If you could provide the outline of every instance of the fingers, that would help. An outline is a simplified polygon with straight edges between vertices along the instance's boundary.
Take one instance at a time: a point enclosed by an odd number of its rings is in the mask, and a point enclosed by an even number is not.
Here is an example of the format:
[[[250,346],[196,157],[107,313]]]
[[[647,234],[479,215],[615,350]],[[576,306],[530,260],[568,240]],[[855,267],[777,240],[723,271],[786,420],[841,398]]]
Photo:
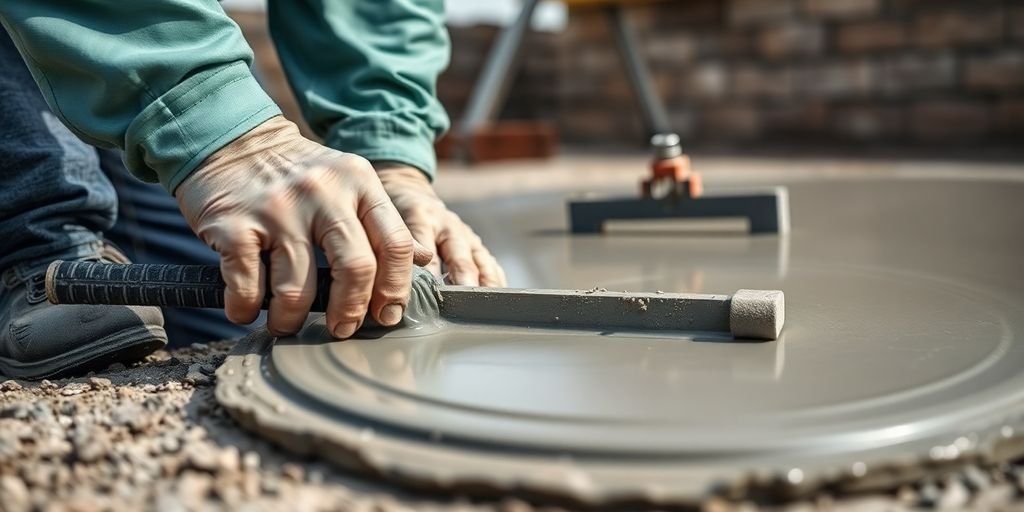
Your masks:
[[[479,282],[480,286],[491,287],[505,287],[507,284],[505,274],[501,266],[489,251],[480,243],[473,249],[473,258],[479,272]]]
[[[303,238],[284,238],[276,241],[271,251],[270,258],[271,266],[270,273],[272,296],[270,301],[267,322],[268,331],[275,336],[284,336],[296,333],[302,327],[316,294],[315,262],[310,242]]]
[[[471,238],[467,229],[458,229],[454,226],[461,226],[461,222],[455,225],[451,224],[440,232],[437,241],[439,253],[449,272],[449,280],[455,285],[479,286],[479,270],[473,256],[473,248],[471,242]]]
[[[260,259],[262,244],[260,236],[256,231],[237,227],[212,227],[198,234],[212,248],[220,253],[220,265],[221,273],[226,285],[224,296],[226,317],[231,321],[238,324],[247,324],[253,322],[259,314],[265,293],[266,270]]]
[[[429,249],[418,241],[414,237],[413,242],[414,246],[413,263],[418,266],[426,266],[434,259],[434,249]]]
[[[407,222],[408,228],[416,243],[416,250],[417,254],[414,255],[414,264],[426,267],[437,275],[439,275],[440,267],[439,260],[435,257],[437,250],[435,242],[434,227],[422,218],[415,218]],[[437,272],[434,272],[436,267]]]
[[[328,327],[336,338],[344,339],[353,335],[363,323],[372,294],[374,281],[377,269],[377,262],[367,236],[354,214],[323,228],[319,235],[319,244],[323,249],[330,265],[332,281],[329,297],[329,303],[326,319]]]
[[[370,302],[370,310],[375,320],[383,326],[393,326],[401,321],[409,298],[415,243],[403,220],[386,194],[380,188],[379,193],[367,194],[366,209],[360,212],[360,218],[365,229],[370,243],[377,257],[376,277]]]

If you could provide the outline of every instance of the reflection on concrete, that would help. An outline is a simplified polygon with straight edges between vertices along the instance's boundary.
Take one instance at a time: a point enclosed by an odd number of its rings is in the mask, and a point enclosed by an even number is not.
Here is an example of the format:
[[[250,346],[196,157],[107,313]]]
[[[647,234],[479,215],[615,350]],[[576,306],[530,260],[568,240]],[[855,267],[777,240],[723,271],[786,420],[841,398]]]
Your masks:
[[[737,236],[715,237],[637,235],[631,234],[624,240],[621,235],[591,236],[574,236],[569,241],[568,249],[574,272],[596,272],[602,275],[651,276],[652,285],[659,281],[664,282],[659,289],[670,292],[717,293],[731,293],[736,290],[718,290],[705,288],[706,275],[737,270],[762,274],[774,274],[780,281],[787,275],[790,240],[788,236]],[[647,291],[636,287],[633,291]]]
[[[328,354],[343,369],[371,384],[352,396],[412,411],[426,399],[465,407],[494,407],[523,413],[591,416],[612,415],[614,410],[629,409],[638,414],[649,414],[660,409],[672,412],[700,386],[723,388],[747,387],[743,382],[768,384],[782,378],[784,366],[784,342],[738,343],[727,336],[714,333],[668,336],[533,329],[499,326],[474,326],[453,324],[437,334],[418,338],[388,338],[331,343]],[[393,402],[396,393],[419,398],[409,401]]]

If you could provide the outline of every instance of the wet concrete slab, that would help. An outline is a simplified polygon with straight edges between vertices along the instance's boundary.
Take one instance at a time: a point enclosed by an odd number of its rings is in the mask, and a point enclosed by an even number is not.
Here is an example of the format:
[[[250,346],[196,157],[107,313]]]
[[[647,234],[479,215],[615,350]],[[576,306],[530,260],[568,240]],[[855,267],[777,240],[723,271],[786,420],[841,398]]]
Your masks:
[[[245,341],[219,371],[218,398],[240,422],[298,451],[308,451],[406,483],[485,492],[524,490],[589,502],[630,499],[658,502],[694,502],[716,490],[762,487],[796,493],[826,485],[867,486],[920,477],[921,472],[967,460],[1019,456],[1020,415],[1024,412],[1024,267],[1023,263],[1024,183],[1014,180],[916,178],[788,179],[793,231],[786,237],[656,233],[573,236],[566,231],[566,193],[544,193],[457,203],[452,206],[478,231],[507,270],[511,286],[704,293],[730,292],[740,288],[781,289],[786,293],[786,328],[778,342],[741,342],[711,333],[639,334],[626,332],[519,328],[457,324],[427,334],[401,330],[379,337],[327,343],[317,317],[300,336],[276,341],[261,333]]]

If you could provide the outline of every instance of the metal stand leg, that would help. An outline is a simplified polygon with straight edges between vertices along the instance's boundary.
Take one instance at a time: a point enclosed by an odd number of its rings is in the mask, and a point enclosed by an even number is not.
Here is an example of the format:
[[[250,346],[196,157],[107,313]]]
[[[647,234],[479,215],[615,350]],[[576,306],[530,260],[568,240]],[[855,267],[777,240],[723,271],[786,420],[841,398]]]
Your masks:
[[[525,33],[529,26],[535,9],[540,0],[525,0],[519,15],[513,24],[503,29],[488,56],[480,76],[476,83],[459,127],[459,145],[465,144],[476,130],[493,118],[498,107],[504,104],[508,88],[514,71],[513,67]]]
[[[670,124],[664,106],[655,89],[647,68],[639,53],[634,35],[627,22],[623,8],[617,4],[607,8],[612,26],[631,86],[640,104],[641,110],[649,136],[671,132]]]

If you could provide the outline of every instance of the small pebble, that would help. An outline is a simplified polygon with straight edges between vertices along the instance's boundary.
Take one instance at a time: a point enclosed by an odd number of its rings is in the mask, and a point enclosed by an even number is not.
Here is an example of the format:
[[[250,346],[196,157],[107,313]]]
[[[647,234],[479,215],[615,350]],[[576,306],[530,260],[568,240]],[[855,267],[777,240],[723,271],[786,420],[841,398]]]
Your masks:
[[[8,461],[12,461],[18,454],[18,441],[14,439],[8,439],[4,437],[0,437],[0,464],[6,463]]]
[[[918,505],[925,507],[933,507],[937,505],[941,497],[941,492],[937,486],[932,482],[926,482],[919,487],[918,494],[919,500]]]
[[[902,503],[907,505],[911,505],[918,502],[920,496],[911,486],[905,485],[899,488],[896,493],[897,500]]]
[[[187,372],[184,380],[189,383],[195,385],[203,385],[208,384],[212,381],[211,377],[204,372],[201,363],[195,363],[190,365]]]
[[[68,417],[73,416],[77,413],[78,410],[77,401],[73,400],[64,400],[60,403],[58,408],[60,415]]]
[[[963,479],[968,489],[972,492],[978,492],[987,488],[991,485],[991,477],[976,466],[971,465],[966,467],[963,472]]]
[[[150,425],[151,421],[150,417],[144,410],[142,406],[134,403],[129,403],[115,407],[110,414],[111,425],[127,427],[134,432],[142,432]]]
[[[161,448],[164,452],[170,453],[174,453],[180,450],[181,446],[180,440],[171,435],[165,435],[161,437],[159,444]]]
[[[966,486],[958,479],[950,479],[946,484],[945,489],[937,504],[938,508],[943,509],[961,509],[970,501],[970,493]]]
[[[73,382],[66,385],[61,389],[60,393],[65,396],[74,396],[90,390],[92,388],[89,384],[82,382]]]
[[[12,512],[29,512],[32,508],[31,499],[29,491],[24,482],[19,478],[12,475],[0,476],[0,494],[3,498],[2,509]]]
[[[217,471],[218,463],[218,456],[214,449],[209,445],[205,443],[196,443],[186,447],[185,455],[191,467],[201,470],[211,472]]]
[[[295,482],[303,482],[304,472],[303,468],[299,465],[292,463],[286,463],[282,465],[282,475],[287,478]]]
[[[218,469],[223,472],[233,473],[238,471],[240,466],[240,455],[238,449],[234,447],[228,447],[221,450],[217,458]]]
[[[73,433],[71,439],[74,449],[78,459],[84,462],[95,462],[106,456],[110,452],[111,448],[110,440],[106,431],[90,424],[85,424],[77,427]]]
[[[18,391],[23,389],[23,386],[18,382],[14,380],[6,380],[0,384],[0,390],[5,391]]]
[[[248,451],[242,458],[242,467],[249,471],[255,471],[259,469],[260,465],[260,458],[259,454],[253,451]]]

